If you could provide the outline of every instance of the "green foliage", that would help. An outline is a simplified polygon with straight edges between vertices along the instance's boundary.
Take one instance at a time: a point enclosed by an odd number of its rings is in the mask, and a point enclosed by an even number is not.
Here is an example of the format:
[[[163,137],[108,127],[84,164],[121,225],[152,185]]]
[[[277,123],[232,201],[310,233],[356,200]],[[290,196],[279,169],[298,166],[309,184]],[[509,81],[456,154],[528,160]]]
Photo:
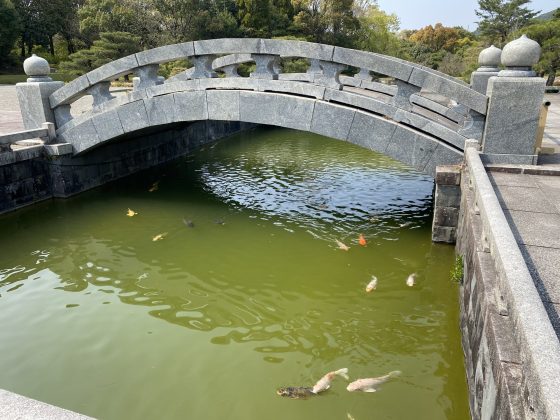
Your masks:
[[[92,45],[94,40],[99,39],[101,33],[118,32],[126,32],[131,34],[140,38],[140,44],[145,48],[151,48],[157,46],[157,39],[160,31],[158,21],[159,15],[149,1],[145,2],[140,0],[86,0],[78,13],[80,22],[79,24],[81,36],[85,39],[88,45]]]
[[[460,255],[456,255],[455,262],[453,268],[451,269],[450,276],[452,281],[456,283],[461,283],[463,282],[464,272],[464,266],[463,257]]]
[[[536,41],[541,45],[542,51],[540,60],[536,67],[536,70],[544,74],[548,74],[547,85],[552,86],[557,72],[560,67],[560,8],[557,8],[553,16],[553,19],[545,21],[539,21],[522,29],[519,33],[526,33],[528,37]]]
[[[69,61],[62,63],[60,67],[62,72],[74,75],[81,75],[116,59],[132,54],[141,50],[139,37],[125,32],[100,33],[100,39],[94,42],[92,47],[86,50],[81,50],[69,56]]]
[[[400,55],[401,49],[401,41],[396,34],[399,28],[399,18],[394,14],[390,15],[381,10],[377,4],[366,2],[354,11],[358,15],[359,25],[359,29],[357,35],[356,47],[363,50],[396,56]]]
[[[15,8],[10,0],[0,0],[0,68],[8,66],[9,60],[9,56],[13,46],[17,38],[20,27],[19,19]]]
[[[534,12],[523,6],[531,2],[528,0],[478,0],[480,10],[476,10],[476,14],[481,20],[479,23],[479,31],[488,41],[502,47],[505,43],[511,34],[527,24],[540,12]]]

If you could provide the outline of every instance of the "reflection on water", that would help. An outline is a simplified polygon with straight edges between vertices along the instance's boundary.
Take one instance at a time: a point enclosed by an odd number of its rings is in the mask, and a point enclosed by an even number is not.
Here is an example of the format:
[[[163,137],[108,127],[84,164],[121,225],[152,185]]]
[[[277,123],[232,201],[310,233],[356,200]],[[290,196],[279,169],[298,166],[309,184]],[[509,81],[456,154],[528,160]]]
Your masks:
[[[373,401],[380,418],[462,418],[468,416],[457,316],[456,288],[447,280],[453,249],[431,244],[429,235],[432,180],[380,155],[344,143],[290,130],[262,129],[227,140],[181,160],[69,200],[47,203],[0,218],[0,352],[9,355],[0,364],[3,374],[0,386],[101,418],[186,418],[180,407],[188,411],[187,418],[343,418],[350,406],[356,419],[369,417]],[[316,400],[297,406],[277,397],[273,390],[282,385],[311,385],[327,371],[348,366],[352,378],[400,369],[404,376],[370,399],[345,392],[342,382]],[[368,295],[363,290],[373,273],[379,278],[378,290]],[[410,289],[404,282],[411,272],[419,273],[418,285]],[[348,252],[337,250],[336,238],[351,246]],[[357,245],[359,233],[368,237],[367,248]],[[153,236],[167,232],[165,239],[154,243]],[[133,217],[125,217],[128,207],[139,213]],[[78,371],[92,379],[75,380]],[[213,404],[217,392],[225,405]],[[408,405],[399,403],[406,394]],[[37,357],[37,345],[44,351]]]

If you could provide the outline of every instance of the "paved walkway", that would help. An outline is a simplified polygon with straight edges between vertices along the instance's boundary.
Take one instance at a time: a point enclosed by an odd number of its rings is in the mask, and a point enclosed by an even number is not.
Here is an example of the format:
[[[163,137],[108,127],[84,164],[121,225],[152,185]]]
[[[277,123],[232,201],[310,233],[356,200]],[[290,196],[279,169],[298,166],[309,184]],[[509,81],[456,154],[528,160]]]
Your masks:
[[[0,85],[0,134],[24,130],[24,128],[16,93],[15,87],[12,85]]]
[[[494,186],[498,198],[532,276],[556,333],[560,339],[560,171],[554,176],[521,174],[497,172],[489,172],[489,177]]]
[[[539,166],[523,166],[533,170],[537,174],[515,173],[522,167],[513,165],[503,165],[509,168],[489,168],[489,177],[523,255],[557,335],[560,340],[560,153],[539,156]],[[545,99],[551,102],[548,112],[547,122],[543,139],[543,146],[551,147],[560,152],[560,94],[548,94]],[[512,172],[496,172],[506,170]]]

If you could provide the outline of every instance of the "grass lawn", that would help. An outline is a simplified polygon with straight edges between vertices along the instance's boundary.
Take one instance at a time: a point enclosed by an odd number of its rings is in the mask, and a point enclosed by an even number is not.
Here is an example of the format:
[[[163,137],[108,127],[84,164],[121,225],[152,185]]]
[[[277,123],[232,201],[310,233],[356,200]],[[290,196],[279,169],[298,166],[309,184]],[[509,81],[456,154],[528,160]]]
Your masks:
[[[28,76],[24,74],[0,74],[0,84],[15,84],[20,82],[24,82],[27,80]],[[66,74],[60,73],[51,73],[49,76],[56,81],[63,81],[67,82],[73,79],[73,77]]]

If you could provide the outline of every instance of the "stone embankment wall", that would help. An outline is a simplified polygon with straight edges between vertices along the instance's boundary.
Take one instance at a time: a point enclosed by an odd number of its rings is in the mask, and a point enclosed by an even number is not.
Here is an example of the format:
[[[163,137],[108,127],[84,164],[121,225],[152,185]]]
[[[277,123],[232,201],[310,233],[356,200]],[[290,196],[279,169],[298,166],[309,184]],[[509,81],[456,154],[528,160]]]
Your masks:
[[[524,413],[522,378],[522,362],[513,332],[513,324],[504,306],[497,282],[498,275],[488,245],[484,240],[481,217],[476,207],[473,193],[469,188],[469,178],[468,171],[463,171],[461,184],[462,196],[457,239],[457,252],[463,257],[464,271],[463,283],[460,288],[460,323],[468,384],[471,413],[473,419],[503,419],[525,418]]]
[[[253,124],[234,122],[202,121],[152,134],[146,133],[142,136],[113,142],[76,158],[71,155],[52,157],[42,156],[32,159],[17,161],[0,165],[0,214],[53,197],[68,197],[134,173],[172,160],[185,155],[203,145],[244,130],[251,128]]]

